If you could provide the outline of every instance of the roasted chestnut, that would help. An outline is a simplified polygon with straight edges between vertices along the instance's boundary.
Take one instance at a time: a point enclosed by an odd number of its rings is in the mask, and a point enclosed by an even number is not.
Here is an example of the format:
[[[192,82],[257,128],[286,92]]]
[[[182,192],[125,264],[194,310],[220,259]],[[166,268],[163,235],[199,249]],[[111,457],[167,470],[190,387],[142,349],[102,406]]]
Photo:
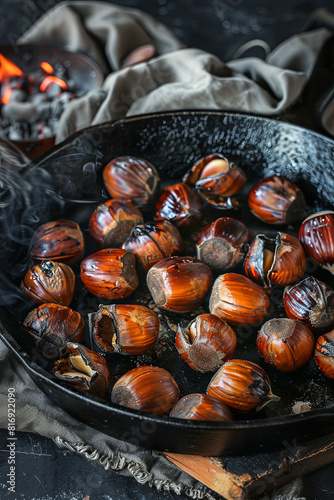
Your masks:
[[[33,234],[30,245],[30,251],[34,259],[39,261],[46,260],[59,261],[71,266],[77,264],[82,260],[84,253],[84,242],[81,230],[77,223],[67,220],[63,219],[42,224]]]
[[[128,236],[133,228],[139,224],[143,224],[144,220],[143,215],[137,207],[128,200],[121,200],[111,199],[98,206],[91,216],[89,223],[89,227],[90,233],[96,242],[103,248],[109,248],[120,247]]]
[[[85,258],[80,265],[81,277],[82,282],[86,289],[95,296],[111,300],[122,299],[134,292],[138,285],[138,279],[135,267],[135,257],[132,253],[122,249],[103,249]]]
[[[306,215],[304,195],[300,189],[293,183],[285,178],[274,175],[265,178],[258,182],[250,191],[248,199],[248,204],[253,214],[262,221],[273,224],[288,224],[302,219]]]
[[[323,374],[330,379],[334,379],[334,329],[328,333],[321,336],[317,339],[314,357],[316,363]]]
[[[158,200],[155,210],[155,218],[158,220],[169,220],[182,231],[192,230],[202,218],[202,204],[200,199],[193,189],[184,183],[180,183],[165,188]]]
[[[287,316],[300,322],[312,329],[321,329],[330,327],[334,325],[334,291],[329,286],[311,276],[293,286],[287,289],[284,294],[284,305]]]
[[[200,196],[204,200],[215,207],[221,209],[236,208],[239,204],[234,196],[241,191],[247,182],[247,178],[243,170],[236,165],[221,154],[211,154],[198,161],[186,174],[183,179],[184,183],[194,186],[195,190]]]
[[[268,402],[281,399],[272,393],[270,381],[268,376],[264,370],[258,365],[250,361],[238,359],[233,359],[225,363],[212,378],[208,386],[207,391],[208,395],[221,401],[229,407],[244,413],[263,408]]]
[[[152,58],[155,54],[156,50],[154,44],[146,44],[135,48],[129,53],[126,56],[122,61],[120,65],[121,69],[146,61]]]
[[[183,419],[203,421],[214,421],[225,422],[232,421],[233,419],[231,412],[227,406],[219,400],[205,394],[199,393],[195,393],[184,396],[180,399],[172,409],[169,415],[170,417]]]
[[[313,353],[315,340],[311,330],[305,325],[289,318],[274,318],[263,324],[257,336],[257,346],[260,353],[267,362],[272,366],[283,372],[290,372],[298,369],[305,365],[310,360]]]
[[[52,371],[57,378],[71,385],[78,390],[88,393],[96,395],[100,397],[104,397],[110,382],[110,371],[107,363],[104,357],[82,345],[75,343],[67,343],[68,356],[55,362]]]
[[[242,275],[234,273],[227,273],[218,277],[213,286],[210,298],[209,306],[210,312],[234,325],[257,325],[264,319],[268,312],[269,308],[269,298],[265,291],[258,285],[248,278]]]
[[[153,202],[158,190],[160,178],[156,169],[150,162],[141,158],[130,156],[123,156],[114,159],[105,166],[103,170],[103,176],[105,187],[112,198],[124,200],[131,200],[135,205],[143,207],[148,205]]]
[[[196,245],[197,253],[197,258],[206,264],[212,269],[221,270],[226,270],[231,268],[238,264],[242,259],[245,252],[246,244],[250,239],[250,233],[244,224],[235,219],[228,217],[223,217],[214,221],[203,229],[198,237]]]
[[[53,359],[58,358],[67,353],[67,342],[79,342],[83,339],[85,326],[83,319],[79,313],[73,310],[68,307],[55,304],[42,304],[28,314],[23,323],[23,329],[30,334],[36,346],[46,358]]]
[[[201,304],[209,290],[212,283],[212,274],[210,268],[193,257],[169,257],[161,260],[151,267],[147,275],[147,285],[154,301],[156,305],[166,310],[181,313],[191,311]]]
[[[48,303],[46,302],[68,306],[73,298],[75,287],[75,275],[71,268],[65,264],[46,260],[27,271],[21,283],[21,289],[38,304]]]
[[[320,267],[329,271],[334,274],[334,211],[323,211],[311,215],[302,222],[299,232],[299,238],[305,248],[307,253],[316,263]]]
[[[267,289],[271,289],[274,286],[282,287],[293,284],[300,280],[306,269],[306,258],[305,253],[298,239],[290,234],[278,232],[275,238],[270,238],[263,234],[259,234],[252,243],[248,251],[245,261],[245,271],[247,276],[258,282],[262,286]]]
[[[151,349],[156,342],[159,334],[159,320],[156,314],[146,307],[138,305],[127,305],[120,304],[116,305],[100,305],[98,312],[89,314],[89,326],[91,334],[94,339],[97,346],[104,352],[117,352],[123,354],[141,354]]]
[[[167,414],[175,404],[179,398],[179,389],[177,384],[174,379],[166,369],[153,366],[139,366],[127,372],[118,379],[113,387],[111,395],[111,402],[117,404],[130,408],[159,415]]]
[[[236,335],[233,329],[223,320],[212,314],[201,314],[191,321],[185,330],[179,325],[175,341],[176,348],[181,356],[188,364],[193,369],[203,373],[217,370],[222,364],[233,357],[236,349],[237,341]]]
[[[126,250],[130,251],[136,255],[136,259],[142,269],[146,271],[162,258],[169,257],[175,255],[179,255],[183,253],[184,244],[179,231],[172,223],[166,220],[154,222],[149,222],[144,225],[139,225],[134,228],[131,233],[122,246]]]

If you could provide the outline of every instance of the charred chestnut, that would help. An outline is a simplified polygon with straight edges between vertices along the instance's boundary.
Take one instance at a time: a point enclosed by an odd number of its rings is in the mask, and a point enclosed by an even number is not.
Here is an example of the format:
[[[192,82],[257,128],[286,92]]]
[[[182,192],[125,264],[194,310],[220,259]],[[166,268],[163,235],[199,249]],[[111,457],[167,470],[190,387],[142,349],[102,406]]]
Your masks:
[[[120,304],[116,305],[100,305],[98,312],[89,314],[89,325],[92,337],[93,337],[97,346],[104,352],[117,352],[123,354],[141,354],[151,349],[156,342],[159,334],[159,320],[156,314],[146,307],[138,305],[127,305]]]
[[[138,285],[138,279],[135,267],[135,255],[122,249],[102,249],[83,260],[80,266],[81,276],[82,283],[89,292],[98,297],[114,300],[118,299],[122,299],[134,292]]]
[[[264,288],[269,289],[274,286],[283,287],[295,283],[300,280],[304,273],[306,268],[306,258],[305,253],[298,239],[290,234],[278,232],[275,238],[270,238],[262,234],[256,236],[249,249],[245,261],[245,271],[247,276],[258,282]]]
[[[287,316],[300,322],[313,329],[321,329],[329,327],[334,324],[334,292],[329,286],[311,276],[286,290],[284,296],[284,305]]]
[[[55,362],[52,372],[58,379],[65,382],[80,391],[96,395],[100,397],[104,397],[110,382],[110,371],[107,362],[102,356],[82,345],[75,343],[67,343],[68,356]]]
[[[323,374],[330,379],[334,379],[334,329],[332,331],[326,334],[321,336],[317,339],[314,357],[316,363]]]
[[[41,351],[46,358],[53,359],[58,358],[67,353],[67,342],[81,342],[84,335],[85,324],[80,314],[68,307],[54,304],[42,304],[28,314],[23,323],[23,328],[32,338],[37,349]]]
[[[237,341],[235,332],[225,321],[212,314],[202,314],[193,319],[185,330],[179,325],[175,341],[176,348],[181,356],[192,369],[199,371],[203,373],[217,370],[222,364],[233,357],[236,349]]]
[[[109,248],[120,247],[128,236],[133,228],[139,224],[143,224],[144,220],[143,216],[139,209],[128,200],[120,200],[112,199],[105,202],[97,207],[90,218],[89,225],[90,234],[99,245],[104,248]]]
[[[264,370],[258,365],[247,360],[233,359],[224,364],[213,377],[208,386],[207,391],[208,395],[221,401],[231,408],[244,413],[254,410],[259,410],[271,401],[279,400],[280,398],[272,393],[270,381],[268,376]]]
[[[193,189],[187,185],[182,183],[180,183],[165,188],[160,196],[156,205],[155,218],[158,220],[169,220],[182,231],[193,229],[202,217],[202,205],[201,201]]]
[[[261,327],[257,337],[257,346],[260,353],[267,362],[272,366],[283,372],[290,372],[298,369],[305,365],[310,360],[313,353],[315,340],[311,330],[305,325],[289,318],[276,318],[268,321]]]
[[[103,168],[103,176],[105,187],[112,198],[124,200],[132,200],[135,205],[144,207],[152,203],[157,193],[160,179],[156,168],[149,162],[141,158],[130,156],[123,156],[114,159]]]
[[[264,319],[268,312],[269,308],[269,298],[265,291],[258,285],[245,276],[234,273],[227,273],[218,277],[213,286],[210,298],[209,306],[210,312],[234,325],[254,325],[258,324]]]
[[[236,208],[239,204],[234,196],[240,192],[247,183],[247,178],[243,170],[236,165],[221,154],[212,154],[203,158],[197,162],[184,177],[183,181],[191,186],[194,186],[196,192],[209,204],[221,209]]]
[[[235,219],[228,217],[223,217],[214,221],[203,229],[198,237],[196,245],[197,253],[197,258],[206,264],[212,269],[226,270],[231,268],[238,264],[244,256],[246,244],[250,239],[250,233],[244,224]]]
[[[139,366],[122,375],[116,382],[112,390],[111,399],[112,403],[134,409],[159,415],[167,414],[175,404],[179,398],[179,389],[175,381],[168,371],[162,368],[151,366]]]
[[[207,421],[214,421],[225,422],[232,421],[233,419],[231,412],[227,406],[219,400],[205,394],[199,393],[194,393],[185,396],[178,401],[169,414],[170,417],[190,420]]]
[[[75,275],[71,268],[65,264],[46,260],[30,269],[24,277],[21,284],[21,288],[27,295],[35,300],[39,304],[48,303],[46,302],[68,306],[72,300],[75,288]]]
[[[39,261],[46,260],[59,261],[71,266],[77,264],[82,260],[84,253],[84,242],[82,233],[78,224],[68,220],[61,219],[43,224],[34,232],[30,245],[30,251],[34,259]]]
[[[299,232],[299,238],[305,248],[307,253],[320,267],[329,271],[334,275],[334,212],[330,211],[323,211],[311,215],[302,222]]]
[[[305,206],[305,201],[303,193],[295,184],[288,180],[278,176],[274,175],[263,179],[254,186],[249,193],[248,202],[250,209],[255,216],[266,223],[277,224],[288,224],[302,219],[306,215]]]
[[[193,257],[169,257],[161,260],[151,267],[147,275],[147,285],[154,301],[156,305],[166,310],[181,313],[191,311],[201,304],[209,290],[212,282],[212,274],[210,268]]]
[[[154,222],[149,222],[144,225],[139,225],[134,228],[129,236],[125,241],[122,247],[126,250],[130,251],[136,255],[136,259],[142,269],[146,271],[156,263],[163,258],[182,254],[184,246],[182,238],[177,228],[170,222],[165,220]]]

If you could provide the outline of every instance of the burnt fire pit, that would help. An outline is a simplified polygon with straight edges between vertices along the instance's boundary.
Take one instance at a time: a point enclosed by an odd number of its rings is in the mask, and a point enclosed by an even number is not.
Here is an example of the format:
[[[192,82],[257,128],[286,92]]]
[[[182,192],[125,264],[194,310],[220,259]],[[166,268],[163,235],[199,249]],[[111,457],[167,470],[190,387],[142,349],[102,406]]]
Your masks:
[[[54,143],[60,117],[65,108],[71,100],[82,96],[91,90],[101,86],[104,76],[100,67],[85,54],[69,52],[55,47],[43,45],[18,45],[0,47],[0,82],[1,86],[0,101],[1,126],[0,137],[13,143],[31,159],[49,149]]]

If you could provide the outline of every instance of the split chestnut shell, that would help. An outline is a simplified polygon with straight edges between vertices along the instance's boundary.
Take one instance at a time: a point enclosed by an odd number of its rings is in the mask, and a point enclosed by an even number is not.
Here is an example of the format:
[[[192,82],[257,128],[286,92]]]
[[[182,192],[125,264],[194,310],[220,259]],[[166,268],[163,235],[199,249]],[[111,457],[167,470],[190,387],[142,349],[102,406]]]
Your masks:
[[[308,255],[315,261],[317,265],[329,271],[334,274],[334,211],[323,211],[311,215],[302,222],[299,232],[299,238],[303,245]]]
[[[289,318],[275,318],[268,321],[262,325],[257,337],[257,346],[259,351],[265,360],[272,366],[283,372],[290,372],[298,369],[305,365],[311,358],[313,353],[315,340],[311,330],[305,325]]]
[[[233,359],[225,363],[212,378],[208,386],[207,391],[208,395],[221,401],[231,408],[244,413],[254,410],[259,410],[269,402],[280,399],[272,393],[270,381],[268,376],[264,370],[258,365],[247,360]]]
[[[236,349],[237,341],[236,335],[233,329],[223,320],[212,314],[202,314],[193,319],[185,330],[179,325],[175,341],[175,345],[180,355],[192,369],[199,371],[203,373],[217,370],[222,364],[233,357]]]
[[[89,314],[89,326],[91,334],[97,346],[104,352],[117,352],[123,354],[141,354],[151,349],[155,344],[158,338],[160,324],[157,315],[152,311],[146,307],[138,305],[129,305],[120,304],[116,305],[100,305],[98,312]]]
[[[285,233],[277,232],[276,238],[270,238],[263,234],[259,234],[252,243],[248,251],[245,261],[245,271],[248,276],[268,290],[274,286],[282,287],[293,284],[300,280],[305,272],[306,268],[306,257],[300,241],[292,235]]]
[[[269,298],[265,291],[258,285],[248,278],[242,275],[234,273],[226,273],[219,276],[214,283],[210,297],[209,308],[211,313],[216,315],[220,318],[234,325],[256,325],[263,321],[269,310]]]
[[[334,379],[334,329],[328,333],[321,336],[317,339],[315,351],[314,356],[315,361],[317,365],[323,374],[330,379]]]
[[[217,399],[202,393],[194,393],[185,396],[180,399],[172,409],[169,415],[170,417],[182,419],[202,421],[212,421],[225,422],[232,421],[233,419],[230,409],[223,403]]]
[[[41,263],[28,270],[21,283],[21,288],[27,295],[35,300],[38,304],[51,303],[68,306],[72,300],[75,289],[75,275],[71,268],[64,263],[45,260]]]
[[[61,219],[55,221],[49,222],[42,225],[34,232],[30,244],[30,251],[34,259],[39,261],[48,260],[56,261],[65,263],[71,266],[77,264],[82,260],[84,253],[84,242],[82,233],[78,224],[72,221]]]
[[[153,366],[139,366],[129,371],[120,377],[116,382],[113,387],[111,395],[111,401],[116,404],[130,408],[159,415],[167,414],[177,401],[180,393],[176,382],[167,370]]]
[[[334,291],[329,286],[313,277],[310,276],[293,286],[287,289],[284,294],[284,305],[287,316],[300,322],[312,329],[323,329],[333,326],[334,322]]]
[[[52,370],[55,376],[60,380],[67,383],[80,391],[96,395],[100,397],[104,397],[107,391],[110,381],[110,371],[106,360],[99,354],[82,345],[75,343],[67,343],[68,356],[55,362]]]
[[[212,274],[210,268],[193,257],[176,257],[162,259],[149,269],[147,276],[147,285],[154,301],[156,305],[166,310],[178,313],[182,313],[190,311],[194,309],[202,303],[212,284]]]
[[[197,240],[196,246],[197,252],[197,258],[206,264],[212,269],[222,270],[227,270],[238,264],[242,259],[244,255],[247,243],[250,239],[250,233],[248,229],[244,224],[237,220],[229,217],[223,217],[214,221],[205,227],[201,232]]]
[[[82,283],[89,292],[98,297],[114,300],[118,299],[122,299],[134,292],[138,285],[138,279],[135,267],[135,257],[132,253],[122,249],[103,249],[83,259],[80,267]]]
[[[80,314],[68,307],[55,304],[42,304],[28,314],[23,323],[23,329],[29,333],[33,340],[37,348],[46,358],[53,359],[58,358],[67,352],[67,342],[79,342],[83,339],[85,324]]]
[[[288,180],[278,176],[274,175],[263,179],[252,188],[249,194],[248,201],[249,206],[253,214],[262,221],[273,224],[288,224],[302,219],[306,215],[305,206],[305,201],[303,193],[295,184]]]

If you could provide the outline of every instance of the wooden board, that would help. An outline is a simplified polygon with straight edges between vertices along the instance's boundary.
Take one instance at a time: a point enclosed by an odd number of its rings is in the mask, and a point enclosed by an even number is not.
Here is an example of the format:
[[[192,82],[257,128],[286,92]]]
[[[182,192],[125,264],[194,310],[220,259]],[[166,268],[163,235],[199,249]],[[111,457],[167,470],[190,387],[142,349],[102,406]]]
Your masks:
[[[322,467],[334,461],[334,434],[297,446],[293,443],[283,442],[284,447],[277,452],[263,453],[233,457],[221,457],[217,458],[167,453],[162,453],[168,460],[228,500],[247,500],[259,498],[296,478]]]

